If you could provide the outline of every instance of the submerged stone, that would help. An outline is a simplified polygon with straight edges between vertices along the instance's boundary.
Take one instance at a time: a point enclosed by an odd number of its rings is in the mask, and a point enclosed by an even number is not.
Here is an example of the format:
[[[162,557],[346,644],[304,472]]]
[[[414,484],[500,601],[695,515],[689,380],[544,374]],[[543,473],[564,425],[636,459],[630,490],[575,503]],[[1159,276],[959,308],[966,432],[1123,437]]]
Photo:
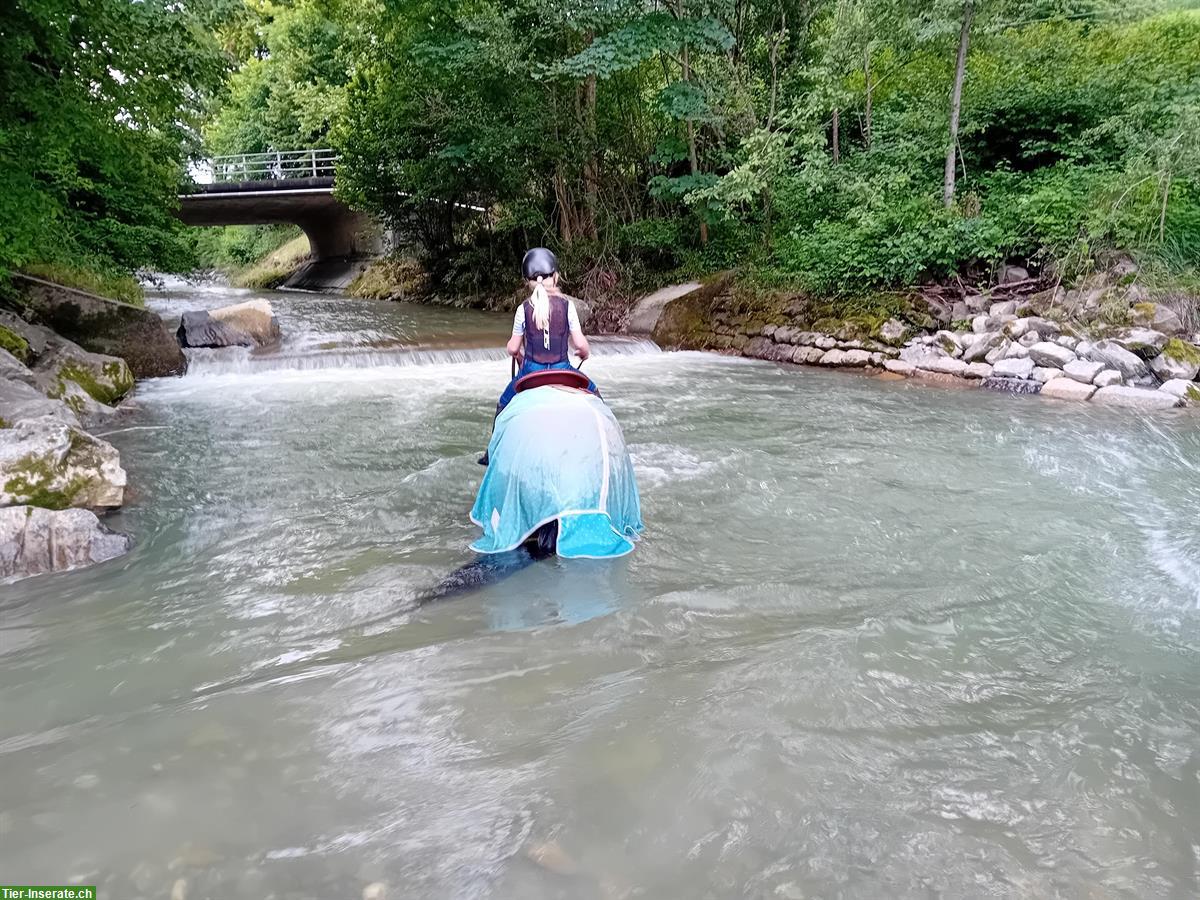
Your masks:
[[[1043,389],[1043,385],[1036,381],[1028,379],[1021,379],[1005,377],[993,377],[986,378],[982,382],[982,387],[991,390],[1016,394],[1037,394]]]

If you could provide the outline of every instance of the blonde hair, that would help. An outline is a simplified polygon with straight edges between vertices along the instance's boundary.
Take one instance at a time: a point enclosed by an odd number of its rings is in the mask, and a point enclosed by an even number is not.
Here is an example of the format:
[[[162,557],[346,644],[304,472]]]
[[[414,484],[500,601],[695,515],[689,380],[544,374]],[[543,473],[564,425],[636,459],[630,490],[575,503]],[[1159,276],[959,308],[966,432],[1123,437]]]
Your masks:
[[[550,309],[549,296],[544,283],[544,276],[538,275],[532,293],[529,299],[533,313],[534,324],[543,332],[543,342],[546,349],[550,348],[550,336],[549,331]]]

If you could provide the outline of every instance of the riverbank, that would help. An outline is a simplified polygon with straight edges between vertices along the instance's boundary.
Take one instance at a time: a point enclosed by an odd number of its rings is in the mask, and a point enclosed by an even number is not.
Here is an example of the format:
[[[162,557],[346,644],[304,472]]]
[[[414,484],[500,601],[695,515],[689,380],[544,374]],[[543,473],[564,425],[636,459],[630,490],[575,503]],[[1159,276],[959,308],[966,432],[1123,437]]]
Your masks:
[[[1138,280],[1136,266],[1124,259],[1107,272],[1094,275],[1069,290],[1015,269],[998,283],[978,290],[963,288],[960,295],[908,300],[890,317],[863,315],[842,319],[830,318],[827,309],[802,297],[759,293],[732,286],[718,292],[697,289],[665,305],[650,334],[665,349],[709,350],[782,363],[873,371],[887,377],[911,377],[1049,398],[1147,410],[1168,409],[1200,402],[1200,334],[1196,330],[1196,298],[1151,292]]]
[[[90,352],[49,329],[29,322],[10,311],[0,310],[0,447],[0,580],[72,569],[112,559],[129,551],[131,539],[108,528],[99,517],[123,506],[127,480],[117,448],[91,432],[113,423],[118,405],[134,388],[134,376],[124,359]]]

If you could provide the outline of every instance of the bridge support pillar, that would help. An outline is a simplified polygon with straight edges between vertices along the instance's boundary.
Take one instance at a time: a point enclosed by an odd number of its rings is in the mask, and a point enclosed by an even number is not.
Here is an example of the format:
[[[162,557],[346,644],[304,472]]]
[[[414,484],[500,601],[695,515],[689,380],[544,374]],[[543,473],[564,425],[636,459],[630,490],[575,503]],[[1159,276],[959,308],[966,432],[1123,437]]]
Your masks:
[[[296,216],[291,220],[302,229],[308,238],[312,255],[315,260],[369,256],[377,256],[382,250],[382,231],[376,222],[367,215],[340,204],[320,210],[320,214]]]

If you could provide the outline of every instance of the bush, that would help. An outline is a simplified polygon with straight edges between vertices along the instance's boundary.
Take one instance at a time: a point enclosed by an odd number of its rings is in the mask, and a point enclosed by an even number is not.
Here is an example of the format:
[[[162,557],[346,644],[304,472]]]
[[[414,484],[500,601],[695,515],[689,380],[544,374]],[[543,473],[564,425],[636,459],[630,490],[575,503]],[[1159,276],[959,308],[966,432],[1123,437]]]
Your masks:
[[[234,225],[196,229],[192,238],[197,262],[201,267],[218,269],[229,272],[252,265],[302,234],[300,229],[293,225]]]

